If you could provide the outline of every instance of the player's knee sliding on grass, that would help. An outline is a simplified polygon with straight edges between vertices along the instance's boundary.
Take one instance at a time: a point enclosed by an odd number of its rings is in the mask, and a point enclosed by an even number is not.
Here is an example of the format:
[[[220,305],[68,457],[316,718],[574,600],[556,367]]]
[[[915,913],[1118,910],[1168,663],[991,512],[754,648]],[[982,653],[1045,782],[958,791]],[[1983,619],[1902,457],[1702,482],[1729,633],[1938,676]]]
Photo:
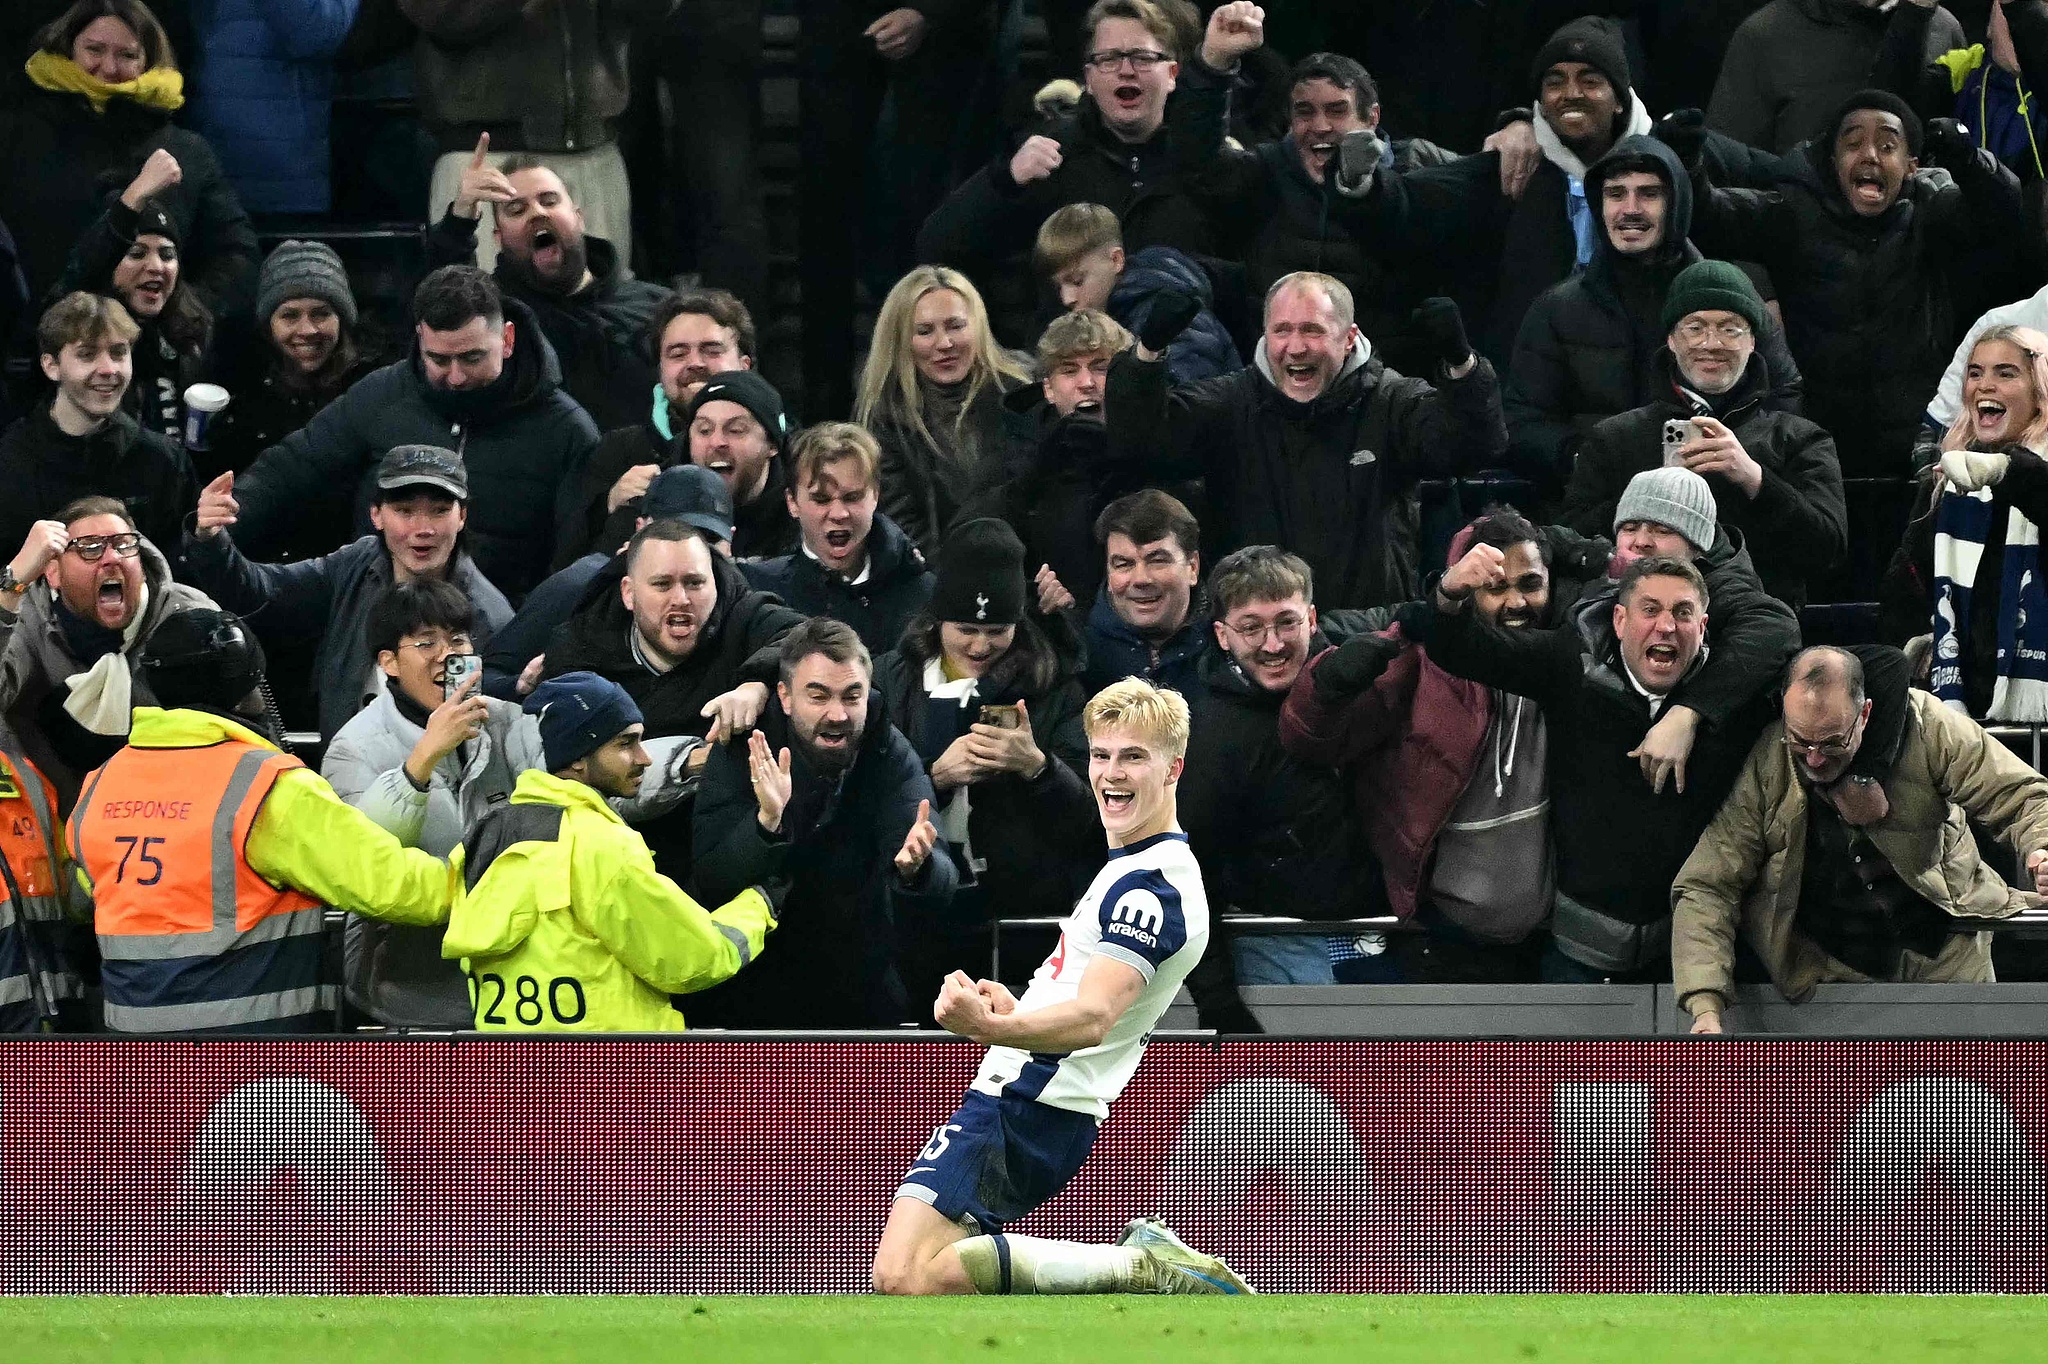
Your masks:
[[[1002,1229],[1059,1193],[1085,1160],[1108,1109],[1134,1074],[1150,1032],[1208,943],[1208,911],[1200,871],[1177,824],[1175,793],[1188,733],[1187,707],[1179,696],[1133,678],[1103,690],[1088,705],[1089,783],[1110,845],[1110,858],[1063,926],[1059,942],[1020,1001],[999,983],[954,973],[943,985],[933,1011],[942,1027],[990,1047],[966,1098],[923,1148],[900,1186],[872,1268],[876,1292],[906,1295],[1135,1292],[1225,1294],[1252,1291],[1221,1260],[1193,1251],[1156,1220],[1134,1220],[1116,1245],[1092,1245],[1005,1234]]]

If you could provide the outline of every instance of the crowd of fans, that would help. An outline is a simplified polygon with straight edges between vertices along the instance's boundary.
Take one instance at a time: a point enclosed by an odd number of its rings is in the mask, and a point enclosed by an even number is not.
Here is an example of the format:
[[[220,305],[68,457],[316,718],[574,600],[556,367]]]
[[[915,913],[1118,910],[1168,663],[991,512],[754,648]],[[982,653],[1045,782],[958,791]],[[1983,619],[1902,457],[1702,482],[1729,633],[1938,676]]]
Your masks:
[[[799,400],[764,376],[772,288],[758,168],[759,0],[217,0],[150,11],[140,0],[23,1],[0,110],[0,327],[8,359],[0,469],[0,669],[8,774],[61,821],[155,695],[139,661],[160,621],[197,604],[237,613],[262,640],[284,712],[319,735],[333,791],[405,845],[444,858],[552,752],[526,700],[565,675],[616,683],[639,714],[652,778],[612,807],[638,830],[660,875],[708,907],[784,881],[759,960],[682,1003],[693,1026],[855,1027],[917,1020],[948,971],[986,972],[992,919],[1061,917],[1101,863],[1082,708],[1127,676],[1176,689],[1193,710],[1180,807],[1222,928],[1191,986],[1205,1023],[1256,1031],[1238,983],[1675,981],[1699,1031],[1717,1031],[1737,981],[1990,980],[1987,939],[1950,921],[2013,914],[2048,887],[2048,785],[1977,722],[2048,723],[2048,621],[2037,528],[2048,513],[2048,110],[2048,0],[1801,0],[1357,7],[1401,14],[1283,16],[1244,0],[1042,0],[1054,78],[1020,112],[1003,99],[1012,4],[800,5]],[[333,207],[331,101],[372,55],[408,54],[421,135],[431,140],[421,271],[395,346],[371,323],[342,238],[271,230]],[[352,915],[345,956],[347,1015],[387,1026],[468,1026],[476,1005],[440,928]],[[93,953],[63,922],[89,911],[59,878],[0,921],[0,1025],[33,1022],[29,976],[64,1009],[88,995]],[[1237,916],[1399,920],[1399,932],[1233,933]]]

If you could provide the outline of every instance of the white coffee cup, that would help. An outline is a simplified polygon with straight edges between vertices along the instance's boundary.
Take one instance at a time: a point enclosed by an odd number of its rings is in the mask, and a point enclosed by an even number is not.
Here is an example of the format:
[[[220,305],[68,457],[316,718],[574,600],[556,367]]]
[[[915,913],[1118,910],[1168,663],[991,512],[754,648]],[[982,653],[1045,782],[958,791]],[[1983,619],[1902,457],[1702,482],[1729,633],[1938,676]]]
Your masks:
[[[183,397],[187,411],[184,432],[184,444],[190,450],[204,450],[208,448],[208,429],[214,415],[229,406],[231,395],[223,386],[207,383],[195,383],[185,389]]]

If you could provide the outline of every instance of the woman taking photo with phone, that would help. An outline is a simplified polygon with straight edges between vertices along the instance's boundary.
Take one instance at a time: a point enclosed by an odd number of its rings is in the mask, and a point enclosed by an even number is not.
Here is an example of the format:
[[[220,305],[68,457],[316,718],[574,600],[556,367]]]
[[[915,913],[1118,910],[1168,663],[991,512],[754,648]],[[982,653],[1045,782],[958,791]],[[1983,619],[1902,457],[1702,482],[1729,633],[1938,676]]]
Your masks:
[[[963,875],[944,922],[898,923],[898,966],[910,998],[933,994],[949,970],[987,975],[988,919],[1065,915],[1096,867],[1074,859],[1093,846],[1094,802],[1086,787],[1087,751],[1081,720],[1085,700],[1071,668],[1028,616],[1024,545],[1007,523],[984,518],[962,523],[946,538],[931,604],[908,627],[899,648],[876,661],[875,686],[889,717],[910,741],[929,771],[938,798],[931,815]]]

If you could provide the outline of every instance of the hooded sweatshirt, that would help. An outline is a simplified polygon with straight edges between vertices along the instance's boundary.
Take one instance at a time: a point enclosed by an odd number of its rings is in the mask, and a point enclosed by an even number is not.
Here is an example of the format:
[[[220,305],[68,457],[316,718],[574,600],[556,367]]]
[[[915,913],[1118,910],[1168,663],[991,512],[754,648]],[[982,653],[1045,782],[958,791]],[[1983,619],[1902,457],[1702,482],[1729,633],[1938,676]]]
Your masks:
[[[1552,286],[1533,303],[1520,326],[1503,399],[1515,466],[1535,476],[1568,477],[1578,445],[1596,423],[1668,393],[1662,358],[1669,354],[1661,311],[1671,282],[1685,267],[1703,258],[1690,242],[1694,188],[1674,153],[1653,136],[1626,136],[1587,172],[1586,194],[1597,213],[1606,180],[1642,168],[1646,157],[1667,189],[1663,237],[1652,251],[1629,257],[1614,251],[1605,228],[1597,232],[1592,262],[1582,274]],[[1766,409],[1797,413],[1803,384],[1780,327],[1770,321],[1757,339],[1757,356],[1769,373]]]

